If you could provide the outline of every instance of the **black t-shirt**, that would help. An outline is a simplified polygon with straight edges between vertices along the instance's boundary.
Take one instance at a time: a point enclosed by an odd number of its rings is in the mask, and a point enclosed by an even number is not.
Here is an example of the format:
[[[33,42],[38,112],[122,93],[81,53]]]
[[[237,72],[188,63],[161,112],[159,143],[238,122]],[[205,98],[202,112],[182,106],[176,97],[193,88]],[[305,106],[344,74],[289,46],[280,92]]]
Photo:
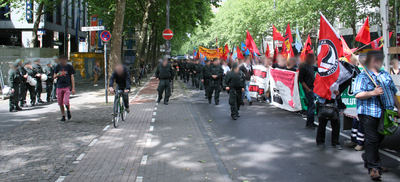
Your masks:
[[[299,70],[299,78],[298,76],[299,83],[305,82],[306,85],[311,89],[315,88],[314,87],[315,73],[314,74],[315,67],[311,65],[304,63],[300,65]]]
[[[64,65],[58,64],[55,68],[54,73],[58,75],[57,78],[57,88],[66,88],[72,86],[71,79],[71,75],[75,74],[75,72],[72,65],[66,64],[68,65]]]

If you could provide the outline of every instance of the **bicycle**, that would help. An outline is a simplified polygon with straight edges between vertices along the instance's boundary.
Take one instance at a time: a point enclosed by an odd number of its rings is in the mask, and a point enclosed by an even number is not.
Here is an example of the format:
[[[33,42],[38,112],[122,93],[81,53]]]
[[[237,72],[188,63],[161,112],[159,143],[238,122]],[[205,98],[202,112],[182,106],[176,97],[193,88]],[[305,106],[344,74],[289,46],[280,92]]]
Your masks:
[[[117,128],[119,123],[119,120],[125,121],[127,113],[127,112],[123,103],[122,96],[122,94],[125,92],[122,90],[117,90],[116,92],[114,104],[113,111],[113,117],[112,121],[115,128]]]

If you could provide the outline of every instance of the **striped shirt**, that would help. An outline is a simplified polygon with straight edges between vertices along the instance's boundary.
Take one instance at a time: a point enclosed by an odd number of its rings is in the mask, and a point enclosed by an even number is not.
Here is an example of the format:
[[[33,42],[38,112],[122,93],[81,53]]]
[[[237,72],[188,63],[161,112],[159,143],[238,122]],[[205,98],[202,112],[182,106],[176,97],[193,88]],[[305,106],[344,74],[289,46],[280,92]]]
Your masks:
[[[380,96],[380,97],[385,109],[394,109],[395,103],[393,96],[396,94],[397,90],[391,77],[386,71],[382,70],[376,75],[370,71],[369,72],[371,76],[380,87],[382,87],[384,94]],[[380,103],[377,96],[372,97],[367,99],[357,99],[357,113],[360,114],[371,116],[376,118],[380,118],[382,111]],[[365,71],[364,71],[358,75],[354,81],[352,86],[353,88],[353,92],[355,95],[359,93],[364,92],[373,91],[375,87],[373,83],[370,79]]]

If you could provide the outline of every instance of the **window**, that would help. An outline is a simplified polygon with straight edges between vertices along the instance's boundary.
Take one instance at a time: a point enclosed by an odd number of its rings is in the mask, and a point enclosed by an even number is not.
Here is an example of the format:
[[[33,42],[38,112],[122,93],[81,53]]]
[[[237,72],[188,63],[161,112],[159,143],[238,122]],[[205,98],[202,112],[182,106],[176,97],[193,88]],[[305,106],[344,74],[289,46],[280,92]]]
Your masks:
[[[9,4],[3,5],[4,4],[0,4],[0,20],[10,20],[10,9]]]

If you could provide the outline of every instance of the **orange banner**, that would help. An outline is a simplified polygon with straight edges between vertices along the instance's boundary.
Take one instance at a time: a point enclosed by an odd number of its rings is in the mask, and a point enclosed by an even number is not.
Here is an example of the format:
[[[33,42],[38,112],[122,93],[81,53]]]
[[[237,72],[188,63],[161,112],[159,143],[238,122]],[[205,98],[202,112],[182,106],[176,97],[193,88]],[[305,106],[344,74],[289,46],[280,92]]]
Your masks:
[[[220,58],[221,54],[222,56],[224,51],[222,48],[218,48],[218,52],[217,49],[209,49],[199,46],[199,51],[201,55],[202,53],[202,55],[207,57],[207,59],[209,59]]]

